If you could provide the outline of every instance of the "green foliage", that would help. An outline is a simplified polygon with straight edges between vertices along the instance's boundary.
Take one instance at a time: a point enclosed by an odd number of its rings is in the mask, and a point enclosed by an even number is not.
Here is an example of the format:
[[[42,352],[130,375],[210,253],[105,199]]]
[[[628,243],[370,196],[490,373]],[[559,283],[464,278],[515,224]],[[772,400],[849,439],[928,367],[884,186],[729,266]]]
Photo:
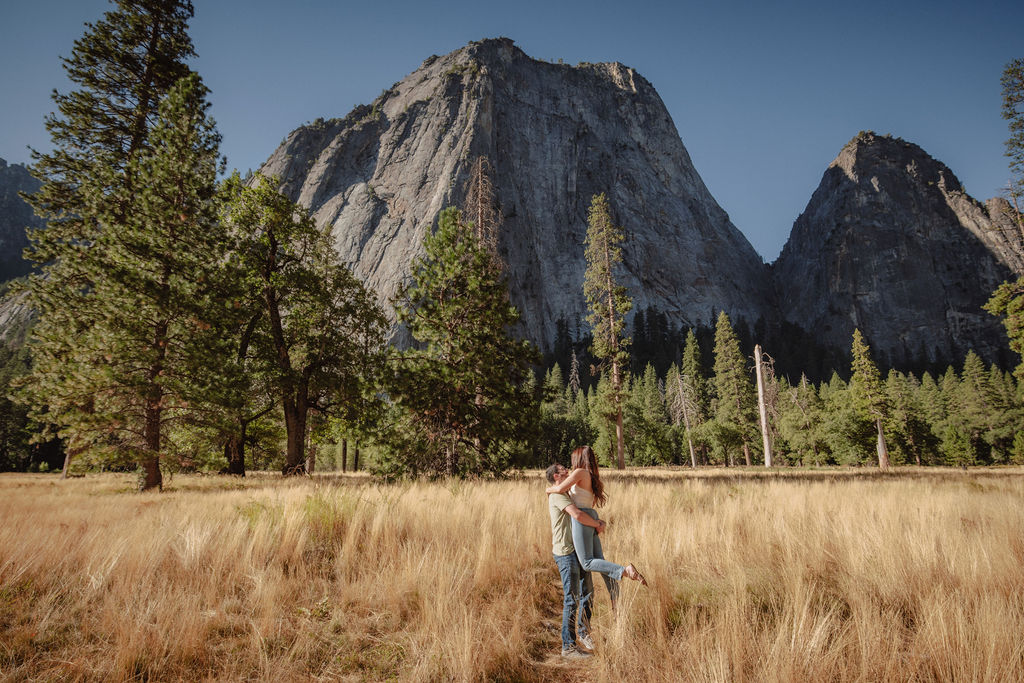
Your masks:
[[[877,451],[879,467],[885,470],[890,464],[887,443],[884,436],[884,422],[888,419],[890,408],[881,380],[879,372],[870,355],[870,349],[864,341],[859,329],[855,329],[853,334],[850,394],[854,408],[860,416],[875,423],[877,436]]]
[[[158,454],[165,447],[164,420],[187,400],[181,390],[188,350],[173,345],[177,341],[192,343],[182,332],[184,303],[173,301],[172,291],[202,288],[202,276],[191,270],[192,235],[207,243],[201,232],[217,161],[217,136],[206,120],[205,90],[185,63],[194,53],[186,26],[193,13],[191,2],[155,0],[145,3],[122,3],[88,28],[63,64],[77,91],[53,96],[58,112],[45,120],[54,146],[51,153],[33,152],[33,173],[43,182],[38,192],[27,198],[38,214],[48,220],[47,230],[34,231],[27,255],[42,271],[26,285],[40,320],[32,334],[33,371],[19,395],[36,417],[62,436],[73,453],[87,446],[130,457],[145,467],[144,488],[160,485]],[[170,243],[179,241],[181,249],[169,265],[160,262]],[[148,324],[150,336],[144,349],[138,332]]]
[[[819,394],[824,406],[824,418],[822,426],[823,439],[827,446],[830,454],[829,462],[842,465],[862,465],[870,463],[874,459],[873,446],[876,436],[873,421],[865,417],[862,411],[857,409],[852,395],[853,389],[834,373],[831,380],[820,387]]]
[[[207,115],[206,89],[194,73],[180,80],[162,100],[142,148],[121,167],[94,167],[83,193],[94,228],[87,243],[48,243],[60,256],[30,280],[29,291],[41,315],[32,338],[33,369],[20,394],[38,419],[54,425],[73,447],[131,455],[145,474],[142,487],[160,486],[159,454],[177,454],[165,425],[181,419],[191,402],[201,401],[211,382],[216,381],[218,343],[207,334],[221,307],[211,287],[210,269],[227,246],[216,226],[215,194],[219,137]]]
[[[1012,176],[1009,186],[1009,191],[1019,212],[1020,197],[1024,196],[1024,58],[1018,58],[1007,64],[1001,78],[1003,100],[1001,110],[1002,117],[1007,121],[1010,135],[1005,144]],[[1023,219],[1018,213],[1018,221]]]
[[[597,435],[589,423],[589,410],[585,394],[577,389],[575,391],[562,381],[562,374],[559,366],[555,365],[548,371],[543,384],[543,394],[540,406],[540,421],[536,441],[533,447],[529,464],[537,467],[544,467],[556,461],[567,465],[569,455],[576,447],[592,444]],[[527,463],[518,461],[517,465]]]
[[[823,403],[815,389],[804,375],[796,386],[784,388],[781,393],[779,405],[780,415],[778,427],[780,436],[788,444],[788,449],[781,449],[780,455],[792,463],[806,466],[823,464],[828,452],[822,425],[824,417]]]
[[[328,233],[317,228],[307,212],[278,191],[273,180],[260,176],[248,187],[238,189],[227,215],[236,240],[237,274],[248,294],[239,304],[242,314],[236,319],[252,338],[249,364],[281,406],[287,443],[283,470],[289,473],[303,470],[309,413],[334,416],[361,433],[369,432],[384,410],[377,398],[384,373],[384,349],[387,324],[382,310],[355,276],[337,261]],[[242,406],[241,411],[251,413],[253,409]]]
[[[1024,357],[1024,277],[1012,282],[1004,282],[995,291],[983,308],[991,314],[1002,317],[1011,349]],[[1013,371],[1019,380],[1024,380],[1024,361]]]
[[[976,447],[967,434],[957,426],[950,424],[944,431],[941,443],[941,451],[945,460],[944,464],[955,466],[968,466],[977,464],[977,456]]]
[[[743,448],[745,459],[749,459],[749,444],[754,438],[756,427],[756,396],[747,366],[747,361],[741,352],[739,342],[726,313],[722,311],[717,318],[714,353],[714,384],[716,399],[714,413],[715,419],[723,428],[715,431],[716,452],[726,453],[725,464],[734,463],[734,448]]]
[[[931,456],[936,451],[937,441],[926,420],[922,406],[920,383],[913,377],[891,370],[885,382],[886,401],[890,409],[884,425],[893,464],[901,465],[910,464],[919,465],[928,463]]]
[[[624,239],[622,229],[614,225],[608,200],[603,193],[593,196],[588,216],[589,224],[585,245],[587,268],[584,278],[584,295],[589,308],[588,321],[592,328],[592,354],[600,361],[599,370],[606,370],[611,374],[607,392],[608,404],[600,413],[622,425],[624,402],[624,374],[629,362],[627,348],[629,340],[624,337],[625,315],[632,309],[632,302],[623,286],[618,283],[617,267],[622,263],[621,245]],[[624,445],[617,437],[615,462],[620,468],[624,466]]]
[[[853,334],[850,391],[857,410],[865,417],[873,420],[885,418],[887,412],[887,403],[879,372],[870,355],[870,350],[859,330],[855,329]]]
[[[630,464],[637,465],[667,464],[676,460],[665,397],[653,366],[649,364],[642,375],[634,380],[628,394],[624,418]]]
[[[456,476],[503,472],[510,464],[514,442],[527,438],[538,423],[538,402],[527,378],[533,376],[529,367],[539,359],[530,343],[513,339],[507,331],[518,321],[518,311],[509,303],[507,289],[497,263],[453,208],[441,212],[437,231],[424,240],[425,255],[413,264],[412,283],[399,294],[397,308],[398,320],[407,326],[417,345],[398,356],[391,395],[395,403],[394,430],[382,471],[388,474],[422,474]]]
[[[1005,143],[1011,176],[1007,189],[1012,203],[1011,216],[1024,234],[1024,156],[1024,59],[1018,58],[1006,65],[1001,80],[1003,98],[1001,110],[1002,117],[1007,120],[1010,135]],[[984,307],[991,314],[1003,317],[1011,349],[1024,357],[1024,277],[1012,282],[1005,282],[998,287]],[[1014,370],[1018,379],[1024,379],[1024,362]]]

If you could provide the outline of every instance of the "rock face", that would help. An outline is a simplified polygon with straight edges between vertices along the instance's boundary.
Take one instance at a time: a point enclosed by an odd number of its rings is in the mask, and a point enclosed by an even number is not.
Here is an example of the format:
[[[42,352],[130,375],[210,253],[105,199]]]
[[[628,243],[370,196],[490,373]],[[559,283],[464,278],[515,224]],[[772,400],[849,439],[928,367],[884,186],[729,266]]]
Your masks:
[[[854,327],[862,330],[877,358],[887,364],[903,365],[930,361],[959,362],[970,347],[988,360],[1007,362],[1007,343],[1001,322],[981,308],[1000,282],[1024,273],[1024,242],[1006,212],[1006,201],[991,200],[984,206],[967,195],[952,172],[917,146],[899,139],[862,133],[847,144],[829,167],[802,215],[796,221],[788,241],[771,270],[782,317],[812,332],[821,343],[848,349]]]
[[[38,228],[43,222],[35,216],[30,206],[19,196],[19,192],[35,193],[39,186],[39,181],[32,177],[25,166],[18,164],[8,165],[5,160],[0,159],[0,282],[27,274],[30,269],[30,264],[22,258],[22,251],[28,244],[26,227]]]
[[[655,306],[675,324],[711,323],[719,310],[752,322],[770,308],[766,266],[703,185],[663,103],[651,84],[630,68],[618,63],[569,66],[532,60],[505,38],[476,42],[445,56],[428,58],[419,69],[383,93],[372,105],[358,108],[343,120],[317,121],[291,133],[260,170],[280,178],[289,196],[310,209],[319,225],[330,226],[340,256],[385,301],[409,275],[412,260],[422,252],[422,240],[443,207],[461,204],[470,166],[477,156],[486,154],[494,168],[494,185],[503,222],[498,237],[513,300],[522,314],[523,334],[549,349],[558,320],[582,321],[587,313],[582,291],[587,213],[593,194],[606,193],[616,221],[625,229],[624,280],[637,308]]]

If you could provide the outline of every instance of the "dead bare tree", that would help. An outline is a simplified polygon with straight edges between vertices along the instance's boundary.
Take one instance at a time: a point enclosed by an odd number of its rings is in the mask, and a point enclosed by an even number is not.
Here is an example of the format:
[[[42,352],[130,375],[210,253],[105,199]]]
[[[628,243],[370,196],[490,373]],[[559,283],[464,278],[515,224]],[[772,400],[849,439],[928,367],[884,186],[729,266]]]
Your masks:
[[[482,155],[477,157],[473,164],[467,185],[462,213],[464,220],[472,224],[475,236],[499,265],[503,265],[498,252],[498,237],[501,221],[501,215],[497,208],[496,195],[493,182],[493,168],[487,157]]]
[[[754,354],[758,394],[760,424],[763,442],[765,467],[773,467],[773,457],[772,446],[774,434],[773,424],[777,423],[779,389],[774,372],[774,358],[763,352],[759,344],[755,345]]]
[[[696,452],[692,436],[692,430],[698,408],[697,404],[694,398],[694,391],[691,383],[685,378],[683,373],[678,373],[675,378],[676,386],[669,406],[676,424],[683,422],[686,431],[691,463],[694,470],[697,466]]]

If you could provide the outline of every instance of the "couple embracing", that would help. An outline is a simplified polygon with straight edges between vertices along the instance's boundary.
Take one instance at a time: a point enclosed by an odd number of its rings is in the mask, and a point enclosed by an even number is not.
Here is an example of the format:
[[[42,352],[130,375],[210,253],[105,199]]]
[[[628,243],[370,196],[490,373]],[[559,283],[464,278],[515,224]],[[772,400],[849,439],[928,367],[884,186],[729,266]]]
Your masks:
[[[618,597],[618,583],[623,576],[647,585],[646,580],[632,564],[622,566],[605,560],[599,536],[606,525],[592,508],[603,504],[606,498],[595,455],[590,446],[584,446],[573,450],[571,457],[571,471],[559,464],[552,465],[546,472],[548,483],[548,509],[551,522],[554,558],[561,576],[564,596],[561,634],[563,656],[573,658],[589,656],[593,648],[590,626],[593,598],[592,571],[602,575],[610,595],[613,611]],[[585,650],[577,647],[577,635]]]

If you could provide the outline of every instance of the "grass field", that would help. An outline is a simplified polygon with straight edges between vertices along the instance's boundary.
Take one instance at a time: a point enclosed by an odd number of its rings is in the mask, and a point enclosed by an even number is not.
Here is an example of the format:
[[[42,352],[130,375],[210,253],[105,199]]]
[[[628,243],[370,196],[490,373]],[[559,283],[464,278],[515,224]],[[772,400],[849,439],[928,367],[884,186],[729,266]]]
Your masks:
[[[595,619],[596,658],[569,666],[558,657],[561,600],[539,472],[508,481],[383,485],[355,474],[286,480],[270,475],[248,477],[174,476],[162,494],[133,494],[131,475],[99,475],[63,481],[55,475],[0,475],[0,680],[208,680],[807,681],[1016,681],[1024,677],[1024,470],[915,470],[886,475],[861,470],[760,472],[739,470],[609,472],[604,545],[608,559],[641,567],[651,586],[626,581],[617,617],[599,581]]]

